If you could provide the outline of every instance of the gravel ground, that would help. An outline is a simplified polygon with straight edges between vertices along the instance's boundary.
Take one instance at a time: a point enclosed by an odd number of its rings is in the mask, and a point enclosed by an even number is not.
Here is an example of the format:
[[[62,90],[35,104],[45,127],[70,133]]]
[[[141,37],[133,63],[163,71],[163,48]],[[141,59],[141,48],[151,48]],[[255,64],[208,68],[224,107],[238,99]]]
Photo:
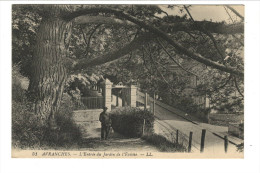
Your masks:
[[[151,145],[145,141],[139,138],[127,138],[115,132],[113,132],[109,137],[109,139],[107,140],[102,140],[99,138],[87,138],[83,140],[79,147],[80,150],[97,151],[143,151],[150,151],[159,152],[159,150],[155,147]]]

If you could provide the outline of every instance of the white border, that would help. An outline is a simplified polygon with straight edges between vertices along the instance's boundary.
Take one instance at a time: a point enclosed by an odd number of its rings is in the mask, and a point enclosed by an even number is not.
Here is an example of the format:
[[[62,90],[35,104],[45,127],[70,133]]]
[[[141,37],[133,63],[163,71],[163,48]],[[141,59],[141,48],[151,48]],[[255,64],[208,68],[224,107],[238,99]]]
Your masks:
[[[260,117],[259,108],[260,104],[259,99],[259,73],[259,56],[259,40],[260,2],[230,1],[140,1],[90,1],[92,2],[78,1],[74,2],[68,1],[14,1],[12,2],[0,2],[0,92],[0,113],[1,123],[0,128],[1,132],[0,147],[0,173],[7,173],[11,172],[18,173],[32,173],[61,172],[65,173],[80,172],[131,172],[159,172],[163,173],[168,172],[188,173],[192,172],[207,173],[231,172],[240,173],[250,172],[251,173],[260,173],[259,164],[260,163],[259,156],[259,115]],[[17,4],[44,3],[73,3],[77,4],[88,3],[95,4],[100,3],[105,4],[109,3],[140,4],[144,4],[148,3],[153,4],[231,4],[245,4],[245,34],[246,38],[245,43],[245,118],[245,159],[214,159],[210,160],[204,159],[194,159],[190,160],[184,159],[170,159],[166,160],[150,159],[143,160],[113,159],[96,160],[86,159],[15,159],[11,158],[11,22],[11,3]]]

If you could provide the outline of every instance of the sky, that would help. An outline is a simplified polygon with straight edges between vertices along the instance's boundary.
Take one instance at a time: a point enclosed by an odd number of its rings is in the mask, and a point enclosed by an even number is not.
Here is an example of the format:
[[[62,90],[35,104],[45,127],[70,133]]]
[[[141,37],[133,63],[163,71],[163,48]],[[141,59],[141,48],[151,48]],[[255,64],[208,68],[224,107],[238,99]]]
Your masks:
[[[228,23],[232,23],[232,22],[223,5],[193,5],[192,6],[189,10],[192,16],[196,21],[207,20],[211,20],[214,22],[220,22],[224,20],[225,21]],[[183,13],[180,13],[178,8],[172,9],[166,7],[169,5],[160,5],[161,9],[162,9],[168,13],[168,14],[179,15],[188,14],[184,11]],[[244,6],[242,5],[234,5],[230,7],[232,7],[240,14],[243,16],[244,16]],[[235,19],[240,20],[233,12],[227,9],[227,10],[234,21]]]

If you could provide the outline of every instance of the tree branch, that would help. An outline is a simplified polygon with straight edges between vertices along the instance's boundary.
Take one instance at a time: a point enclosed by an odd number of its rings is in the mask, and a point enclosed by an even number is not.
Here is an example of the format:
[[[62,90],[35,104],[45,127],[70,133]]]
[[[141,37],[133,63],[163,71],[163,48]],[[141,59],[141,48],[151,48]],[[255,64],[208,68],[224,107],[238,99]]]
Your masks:
[[[83,36],[84,41],[86,45],[88,44],[86,36],[81,26],[80,25],[80,30]]]
[[[169,57],[172,61],[175,61],[173,62],[183,70],[188,73],[189,73],[198,77],[199,76],[187,70],[178,63],[170,54],[165,47],[161,44],[159,40],[157,39],[158,44],[159,44]]]
[[[103,24],[98,24],[92,31],[89,36],[87,43],[86,42],[87,46],[85,53],[86,52],[85,54],[87,59],[88,53],[88,51],[90,47],[90,42],[93,35],[96,31],[98,28],[99,27]]]
[[[232,75],[229,75],[228,79],[226,80],[224,84],[216,88],[212,91],[210,92],[215,92],[225,87],[229,82],[232,78]]]
[[[231,19],[232,23],[234,23],[234,22],[230,14],[225,6],[224,7],[224,8],[230,19]]]
[[[214,45],[214,46],[219,54],[221,57],[223,61],[225,57],[224,56],[221,52],[215,39],[212,34],[203,27],[200,28],[202,28],[202,32],[203,32],[210,38]],[[187,7],[184,5],[184,7],[186,11],[189,15],[193,22],[195,22],[195,21],[191,15]],[[202,34],[200,35],[204,38]]]
[[[147,63],[145,59],[144,48],[144,46],[142,46],[142,54],[141,59],[142,57],[144,67],[147,69],[149,75],[152,76],[153,75],[151,70],[152,69],[147,67]]]
[[[76,25],[77,24],[101,24],[114,25],[118,25],[125,26],[123,25],[130,26],[134,26],[136,25],[131,22],[122,20],[112,17],[96,16],[81,15],[81,16],[76,17],[73,19]]]
[[[211,33],[206,30],[204,30],[204,32],[207,36],[208,34],[208,36],[211,40],[213,43],[215,48],[220,56],[221,56],[222,60],[224,60],[225,56],[222,54],[216,41],[214,37]]]
[[[240,95],[244,98],[244,96],[240,90],[237,83],[236,77],[235,76],[233,77],[235,84],[235,86]]]
[[[197,53],[194,53],[184,47],[178,43],[169,36],[164,32],[153,26],[144,21],[142,21],[133,16],[130,15],[122,11],[116,9],[106,8],[92,8],[88,9],[85,9],[73,12],[63,16],[64,18],[65,19],[69,21],[77,17],[95,12],[111,13],[120,18],[123,18],[132,22],[140,26],[154,34],[162,38],[166,41],[181,53],[186,55],[192,59],[193,59],[207,65],[208,66],[218,69],[225,72],[241,76],[244,76],[244,72],[235,68],[227,66],[224,66],[224,65],[206,58],[201,55]]]
[[[151,52],[149,49],[150,58],[153,65],[156,70],[164,81],[171,89],[171,86],[167,80],[165,78],[161,72],[156,66],[153,58],[151,54]],[[147,52],[148,52],[146,49],[144,50]],[[150,46],[149,47],[150,49]]]
[[[132,53],[131,51],[128,58],[123,64],[123,66],[125,66],[129,63],[132,58]]]
[[[188,9],[184,4],[183,6],[184,8],[188,14],[192,21],[195,21],[190,13]]]
[[[244,17],[240,14],[233,8],[229,5],[226,5],[226,7],[232,11],[234,13],[240,18],[243,20],[241,21],[244,21]]]
[[[105,63],[110,62],[119,58],[127,54],[132,51],[137,49],[140,48],[140,45],[144,44],[144,43],[149,41],[153,38],[150,37],[150,34],[144,34],[136,38],[131,42],[119,50],[114,51],[102,56],[91,60],[85,59],[82,60],[77,63],[73,68],[74,69],[81,69],[86,68],[91,66],[100,65]]]
[[[187,31],[202,31],[202,27],[209,32],[213,33],[224,34],[231,34],[244,33],[244,25],[243,23],[229,24],[229,25],[222,23],[218,23],[206,21],[195,21],[193,22],[185,22],[167,23],[162,23],[160,27],[159,28],[164,31],[167,32]]]
[[[128,25],[132,26],[137,25],[142,26],[139,24],[135,22],[137,21],[132,20],[132,18],[137,19],[129,14],[125,13],[122,11],[115,9],[109,8],[105,8],[99,7],[101,8],[95,8],[83,9],[76,11],[63,15],[63,19],[68,21],[73,20],[74,20],[75,24],[92,23],[98,24],[99,23],[113,25]],[[229,25],[222,23],[218,23],[206,21],[194,21],[194,23],[190,22],[167,23],[165,22],[160,23],[160,29],[166,32],[189,31],[201,30],[201,25],[207,30],[212,33],[227,34],[244,33],[244,25],[241,23],[230,25]],[[112,17],[94,16],[87,16],[88,14],[99,13],[97,12],[103,13],[107,13],[114,14],[116,18]],[[123,18],[128,20],[124,21],[126,20],[121,20]]]
[[[169,14],[166,12],[162,10],[159,11],[163,13],[168,17],[169,17]]]
[[[230,19],[231,19],[232,23],[234,23],[234,21],[228,11],[226,7],[224,5],[224,8]],[[237,41],[243,46],[244,46],[244,42],[243,44],[234,34],[231,35],[235,38],[236,38]]]

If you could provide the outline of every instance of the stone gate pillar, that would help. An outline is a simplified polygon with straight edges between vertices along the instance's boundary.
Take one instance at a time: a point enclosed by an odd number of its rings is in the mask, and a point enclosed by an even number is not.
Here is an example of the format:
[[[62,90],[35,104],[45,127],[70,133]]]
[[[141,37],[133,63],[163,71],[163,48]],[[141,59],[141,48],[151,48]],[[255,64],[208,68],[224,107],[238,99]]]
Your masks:
[[[131,85],[130,88],[130,106],[132,107],[136,107],[136,101],[137,87],[135,85]]]
[[[103,82],[102,81],[103,88],[104,104],[104,106],[108,108],[108,111],[111,111],[111,101],[112,91],[112,87],[113,83],[108,79],[104,79],[106,80]]]
[[[126,88],[123,88],[122,91],[122,107],[127,106],[127,95]]]

